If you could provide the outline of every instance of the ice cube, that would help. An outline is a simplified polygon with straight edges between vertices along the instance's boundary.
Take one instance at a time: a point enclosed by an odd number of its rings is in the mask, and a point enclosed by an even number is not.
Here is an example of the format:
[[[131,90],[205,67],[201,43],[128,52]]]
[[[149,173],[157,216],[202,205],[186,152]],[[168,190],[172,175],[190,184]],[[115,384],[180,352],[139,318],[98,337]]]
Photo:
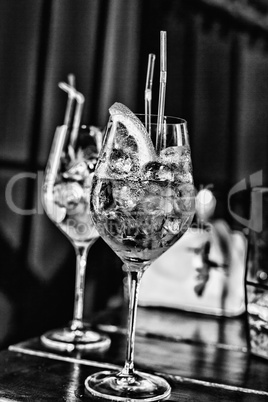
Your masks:
[[[139,221],[134,217],[130,215],[129,216],[125,216],[125,223],[124,238],[127,239],[133,239],[137,237],[139,233]]]
[[[177,216],[169,216],[167,217],[166,217],[163,223],[162,228],[160,235],[160,240],[163,247],[171,247],[181,234],[182,236],[183,226],[181,217]]]
[[[151,195],[149,196],[148,196],[143,200],[139,206],[141,210],[145,212],[147,214],[154,214],[160,207],[160,200],[159,196]]]
[[[145,198],[146,190],[139,180],[132,181],[129,181],[130,195],[133,200],[135,200],[135,202],[136,204]]]
[[[191,172],[185,172],[184,174],[180,175],[179,174],[178,180],[179,180],[183,183],[193,183],[193,177]]]
[[[68,210],[74,209],[80,202],[83,197],[84,193],[82,186],[77,182],[65,182],[58,184],[54,187],[54,191],[55,203],[62,207],[64,207]]]
[[[177,164],[182,163],[187,163],[191,162],[191,159],[190,150],[188,146],[172,146],[161,150],[160,155],[160,159],[165,163],[173,163]]]
[[[166,230],[168,232],[174,235],[179,233],[180,231],[182,226],[182,222],[181,218],[173,217],[169,217],[167,218],[166,218],[164,223],[163,226]]]
[[[88,166],[86,162],[87,161],[82,160],[84,161],[79,161],[78,163],[71,165],[69,169],[65,171],[62,175],[65,179],[76,181],[83,181],[89,175]]]
[[[148,180],[165,181],[171,181],[174,179],[174,175],[171,167],[169,166],[156,161],[152,161],[143,166],[142,173],[143,177]]]
[[[164,163],[169,164],[174,173],[174,179],[183,183],[193,183],[192,172],[192,167],[190,151],[189,147],[185,146],[179,146],[177,147],[169,147],[161,151],[160,158]]]
[[[152,216],[151,223],[152,229],[154,233],[161,231],[162,227],[163,227],[164,219],[162,214],[157,214]]]
[[[111,181],[107,180],[100,183],[95,190],[93,194],[93,204],[97,211],[101,212],[107,210],[114,202],[113,196],[112,185]]]
[[[115,180],[117,181],[113,181],[113,188],[112,186],[113,196],[114,200],[118,203],[118,199],[120,198],[120,194],[122,189],[125,185],[125,181],[123,180]]]
[[[137,170],[137,162],[133,156],[129,153],[124,152],[123,150],[114,148],[111,153],[109,160],[109,172],[113,175],[119,176],[126,175],[133,173]]]
[[[157,195],[159,196],[162,192],[162,188],[160,184],[160,183],[155,182],[151,181],[148,180],[143,182],[145,192],[150,194]]]
[[[122,186],[117,186],[117,183],[114,183],[113,190],[113,196],[116,203],[128,209],[132,209],[134,208],[136,204],[136,200],[135,195],[129,186],[125,184],[120,185]]]
[[[135,224],[137,228],[136,234],[136,238],[143,241],[144,242],[145,239],[151,237],[152,229],[151,221],[151,217],[152,216],[148,215],[142,211],[139,211],[135,216]]]
[[[163,228],[162,232],[161,243],[162,247],[168,247],[172,246],[177,239],[177,236]]]
[[[193,183],[192,168],[192,167],[190,163],[188,164],[181,163],[177,165],[173,164],[172,163],[173,168],[174,178],[175,181],[182,183]]]
[[[173,205],[174,203],[174,199],[176,196],[173,186],[173,183],[167,182],[163,182],[160,188],[161,188],[161,192],[159,195],[160,199],[159,203],[160,203],[159,207],[164,215],[169,215],[175,211],[173,211],[174,209]]]
[[[124,235],[124,230],[125,230],[124,226],[124,222],[123,215],[121,214],[119,209],[115,210],[107,210],[107,211],[103,213],[102,219],[103,221],[103,225],[107,232],[113,237],[118,239],[122,239]]]
[[[172,198],[162,198],[161,201],[160,207],[164,215],[169,215],[173,212],[174,208],[174,202]]]
[[[193,184],[187,183],[183,183],[185,184],[180,184],[176,187],[175,192],[176,190],[176,197],[174,200],[174,207],[175,211],[180,211],[184,212],[193,213],[195,208],[194,202],[195,198],[195,195],[194,188]]]

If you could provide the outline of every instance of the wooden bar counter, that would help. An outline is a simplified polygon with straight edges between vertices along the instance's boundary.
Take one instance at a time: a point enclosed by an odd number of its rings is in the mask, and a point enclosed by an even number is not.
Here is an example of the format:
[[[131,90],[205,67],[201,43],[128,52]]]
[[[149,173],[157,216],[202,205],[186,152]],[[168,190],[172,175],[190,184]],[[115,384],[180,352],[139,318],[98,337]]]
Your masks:
[[[212,317],[172,310],[139,307],[136,337],[135,360],[136,368],[163,376],[171,384],[172,392],[169,402],[180,401],[268,401],[268,361],[251,355],[247,352],[245,316],[233,318]],[[112,342],[109,350],[102,353],[81,353],[75,352],[68,354],[46,349],[37,337],[12,346],[0,353],[0,401],[56,401],[91,401],[91,397],[85,395],[84,381],[87,376],[97,371],[109,368],[122,367],[124,361],[126,340],[125,333],[126,315],[124,309],[115,309],[98,316],[94,322],[94,326],[110,335]]]

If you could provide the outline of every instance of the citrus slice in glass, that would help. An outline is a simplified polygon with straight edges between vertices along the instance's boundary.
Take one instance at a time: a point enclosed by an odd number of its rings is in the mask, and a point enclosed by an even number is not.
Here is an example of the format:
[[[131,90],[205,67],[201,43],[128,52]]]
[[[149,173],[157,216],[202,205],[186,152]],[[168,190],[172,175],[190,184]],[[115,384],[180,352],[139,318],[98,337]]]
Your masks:
[[[109,153],[108,157],[110,157],[117,165],[115,169],[119,174],[120,166],[120,160],[122,163],[122,171],[125,174],[131,173],[133,163],[139,169],[145,164],[156,159],[156,153],[151,139],[141,120],[129,109],[125,105],[116,102],[110,107],[109,111],[111,116],[110,121],[111,125],[110,130],[110,137],[108,147]]]

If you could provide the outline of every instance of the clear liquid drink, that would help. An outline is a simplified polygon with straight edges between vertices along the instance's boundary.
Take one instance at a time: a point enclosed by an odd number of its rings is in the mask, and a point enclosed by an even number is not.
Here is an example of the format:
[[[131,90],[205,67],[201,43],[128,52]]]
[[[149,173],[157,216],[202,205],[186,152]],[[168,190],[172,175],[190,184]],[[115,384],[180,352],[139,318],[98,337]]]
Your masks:
[[[194,190],[191,170],[190,153],[188,146],[173,146],[164,150],[157,161],[149,162],[143,166],[139,174],[131,174],[126,178],[122,178],[120,174],[115,173],[121,161],[112,159],[105,178],[94,177],[92,188],[92,199],[91,204],[92,216],[98,228],[100,234],[124,262],[136,262],[141,268],[157,258],[177,241],[189,227],[189,221],[192,217],[194,194]],[[176,159],[180,159],[180,163],[175,163]]]

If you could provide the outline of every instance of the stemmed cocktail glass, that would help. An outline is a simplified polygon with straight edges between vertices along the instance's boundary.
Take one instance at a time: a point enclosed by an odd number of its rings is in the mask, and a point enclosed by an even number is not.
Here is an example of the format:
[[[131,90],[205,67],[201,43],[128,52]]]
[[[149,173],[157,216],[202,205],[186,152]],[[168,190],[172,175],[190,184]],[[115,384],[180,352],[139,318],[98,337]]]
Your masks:
[[[95,373],[86,379],[85,386],[88,393],[92,396],[102,400],[135,401],[139,400],[156,401],[167,398],[170,393],[170,387],[166,380],[157,376],[138,371],[134,367],[134,337],[137,307],[139,285],[143,275],[152,262],[173,245],[187,230],[194,214],[194,192],[190,151],[186,121],[178,118],[163,117],[162,128],[157,121],[157,116],[151,116],[150,127],[145,129],[145,116],[135,115],[124,105],[117,103],[110,108],[110,119],[107,126],[102,149],[93,178],[90,205],[93,220],[100,235],[123,261],[123,269],[129,274],[129,314],[126,359],[123,369],[119,372],[114,370]]]
[[[74,112],[74,118],[70,120],[73,98],[81,100],[81,94],[63,82],[62,87],[69,92],[68,115],[65,124],[57,128],[55,134],[48,160],[43,186],[43,205],[48,216],[67,237],[71,241],[76,253],[76,275],[73,319],[69,326],[49,331],[41,336],[42,343],[51,348],[63,351],[84,350],[103,350],[109,347],[111,341],[106,335],[93,331],[90,326],[83,321],[85,278],[88,252],[93,243],[98,239],[99,235],[92,222],[89,209],[89,193],[91,188],[93,172],[97,161],[102,142],[102,134],[101,130],[93,126],[80,125],[81,103],[77,102],[78,114]]]

